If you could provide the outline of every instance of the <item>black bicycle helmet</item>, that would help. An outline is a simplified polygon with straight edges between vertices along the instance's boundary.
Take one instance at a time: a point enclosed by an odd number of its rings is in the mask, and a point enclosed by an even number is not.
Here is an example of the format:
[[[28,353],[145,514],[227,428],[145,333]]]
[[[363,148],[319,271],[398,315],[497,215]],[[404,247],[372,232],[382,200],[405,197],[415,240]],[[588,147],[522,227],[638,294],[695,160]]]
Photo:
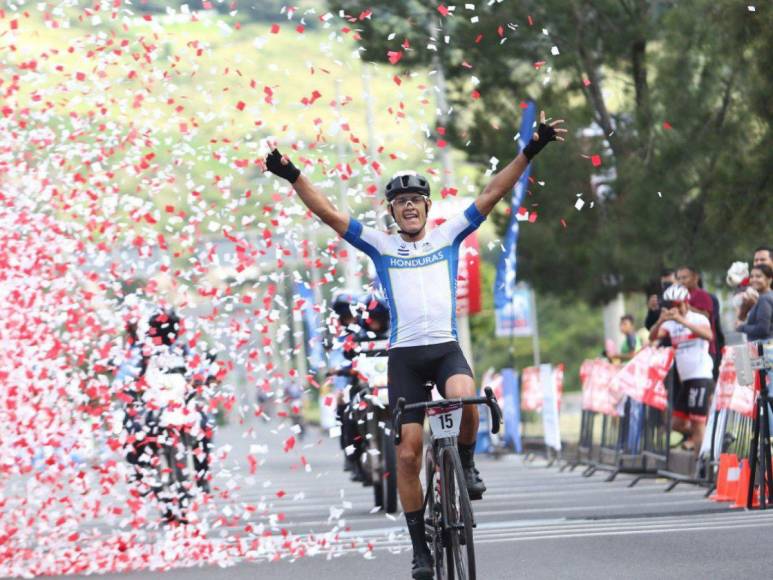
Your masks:
[[[352,310],[352,306],[356,306],[357,300],[353,294],[348,292],[340,292],[334,296],[331,305],[331,307],[337,316],[342,317],[354,317],[354,314]]]
[[[148,333],[152,339],[159,338],[161,343],[168,346],[175,342],[181,331],[181,325],[182,321],[173,309],[163,309],[151,315],[148,325],[149,326]]]
[[[363,326],[368,330],[381,334],[385,333],[389,330],[390,318],[389,309],[385,300],[380,299],[373,295],[367,295],[364,301],[366,305],[366,318],[363,319]]]
[[[422,176],[414,173],[396,174],[387,184],[385,188],[385,194],[388,202],[393,201],[396,196],[401,193],[413,192],[421,194],[429,198],[430,196],[430,186],[428,180]]]

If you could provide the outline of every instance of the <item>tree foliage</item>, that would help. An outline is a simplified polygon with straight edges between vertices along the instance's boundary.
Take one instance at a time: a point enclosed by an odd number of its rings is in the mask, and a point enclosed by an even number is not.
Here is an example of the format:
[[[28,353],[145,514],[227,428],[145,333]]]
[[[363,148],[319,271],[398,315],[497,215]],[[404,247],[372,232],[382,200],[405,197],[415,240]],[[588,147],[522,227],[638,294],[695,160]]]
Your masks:
[[[362,0],[333,0],[330,8],[347,12],[361,33],[365,59],[387,63],[390,56],[404,69],[442,66],[447,79],[449,102],[454,106],[445,137],[466,153],[470,162],[488,166],[490,158],[512,159],[522,100],[530,97],[551,114],[567,119],[572,136],[564,145],[551,147],[536,160],[527,206],[538,213],[537,221],[522,228],[519,259],[520,275],[541,290],[603,302],[620,291],[638,290],[663,266],[689,262],[707,271],[722,272],[734,259],[747,259],[755,246],[772,241],[773,104],[768,96],[773,93],[773,11],[761,7],[752,12],[747,1],[529,0],[519,2],[477,3],[474,13],[459,3],[451,13],[444,4],[386,0],[372,7]],[[574,208],[579,193],[585,204],[579,212]],[[500,215],[496,222],[503,228],[507,220]],[[590,161],[597,154],[600,166]]]
[[[560,298],[552,294],[539,295],[536,301],[540,336],[541,362],[556,364],[565,363],[565,385],[567,390],[579,389],[579,367],[585,359],[597,357],[603,351],[604,345],[603,329],[599,323],[601,316],[600,309],[580,301]],[[496,338],[492,292],[484,292],[482,296],[482,312],[470,318],[471,333],[476,337],[472,345],[476,374],[480,377],[489,368],[500,369],[508,367],[519,369],[533,365],[532,338]],[[490,262],[482,262],[482,283],[486,289],[494,286],[495,267]]]

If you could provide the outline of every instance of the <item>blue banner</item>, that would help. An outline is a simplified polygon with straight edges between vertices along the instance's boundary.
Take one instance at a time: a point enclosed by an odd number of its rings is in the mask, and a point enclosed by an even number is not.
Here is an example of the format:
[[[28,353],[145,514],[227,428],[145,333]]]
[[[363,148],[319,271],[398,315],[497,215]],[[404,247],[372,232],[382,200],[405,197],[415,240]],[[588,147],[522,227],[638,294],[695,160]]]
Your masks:
[[[519,287],[514,289],[509,302],[504,304],[503,307],[495,309],[495,336],[500,337],[519,337],[530,336],[534,333],[533,323],[532,302],[531,289],[524,287]]]
[[[314,309],[314,297],[312,292],[306,283],[300,282],[295,282],[295,291],[298,296],[304,300],[301,311],[307,342],[307,351],[309,366],[313,372],[325,365],[325,359],[322,341],[322,337],[319,331],[321,325],[319,315]]]
[[[519,229],[519,224],[517,216],[527,189],[530,172],[530,165],[528,165],[513,189],[511,209],[511,221],[504,240],[504,249],[500,257],[497,269],[494,290],[494,304],[497,311],[512,302],[513,294],[515,290],[517,265],[517,244]],[[536,102],[529,100],[523,114],[518,143],[520,152],[530,139],[533,132],[533,126],[536,120]]]
[[[504,440],[506,445],[514,449],[518,454],[523,451],[520,430],[520,399],[519,378],[517,374],[513,369],[506,368],[501,371],[503,382],[503,398],[502,405],[503,409],[504,433]]]

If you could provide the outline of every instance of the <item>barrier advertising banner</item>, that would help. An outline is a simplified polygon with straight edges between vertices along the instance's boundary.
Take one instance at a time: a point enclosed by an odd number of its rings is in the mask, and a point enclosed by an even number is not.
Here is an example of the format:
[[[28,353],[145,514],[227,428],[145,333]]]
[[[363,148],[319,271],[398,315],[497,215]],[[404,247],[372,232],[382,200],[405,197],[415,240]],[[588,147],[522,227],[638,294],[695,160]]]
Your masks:
[[[718,410],[729,409],[751,418],[755,415],[755,404],[756,386],[747,386],[739,384],[734,357],[733,350],[726,347],[723,351],[723,355],[721,360],[718,379],[715,391],[716,406]]]
[[[663,348],[645,347],[634,356],[613,378],[610,387],[612,391],[619,391],[636,401],[663,411],[668,403],[668,394],[665,388],[664,380],[674,361],[674,352],[672,348]]]
[[[559,417],[559,400],[558,379],[562,381],[563,369],[559,371],[555,369],[549,364],[544,364],[539,366],[539,377],[543,399],[542,404],[542,412],[544,439],[546,447],[551,448],[557,451],[561,451],[561,443]]]
[[[580,368],[580,376],[582,388],[582,397],[581,402],[583,410],[611,416],[618,416],[620,403],[624,395],[619,391],[613,391],[611,387],[613,378],[620,371],[620,366],[613,364],[606,359],[599,358],[584,361]]]
[[[521,370],[521,398],[520,402],[522,411],[539,411],[542,407],[542,392],[540,382],[539,367],[527,367]]]

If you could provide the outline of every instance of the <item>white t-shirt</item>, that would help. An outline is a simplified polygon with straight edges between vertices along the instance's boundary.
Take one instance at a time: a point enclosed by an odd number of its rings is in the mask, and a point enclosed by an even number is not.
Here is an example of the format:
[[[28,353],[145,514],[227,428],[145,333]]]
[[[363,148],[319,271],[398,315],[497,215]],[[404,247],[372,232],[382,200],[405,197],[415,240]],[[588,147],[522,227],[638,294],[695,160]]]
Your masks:
[[[670,336],[672,344],[676,349],[676,363],[679,376],[682,381],[696,379],[713,379],[713,362],[709,352],[709,341],[698,337],[694,332],[685,326],[673,320],[667,320],[660,328]],[[693,326],[704,327],[710,331],[711,327],[707,317],[694,311],[688,311],[685,318]]]
[[[390,348],[399,347],[436,344],[457,340],[456,321],[456,297],[457,271],[461,241],[478,228],[485,219],[473,202],[465,211],[428,232],[424,238],[417,242],[406,242],[398,235],[392,235],[364,226],[354,218],[350,218],[349,227],[343,238],[373,260],[388,300],[391,324]]]

